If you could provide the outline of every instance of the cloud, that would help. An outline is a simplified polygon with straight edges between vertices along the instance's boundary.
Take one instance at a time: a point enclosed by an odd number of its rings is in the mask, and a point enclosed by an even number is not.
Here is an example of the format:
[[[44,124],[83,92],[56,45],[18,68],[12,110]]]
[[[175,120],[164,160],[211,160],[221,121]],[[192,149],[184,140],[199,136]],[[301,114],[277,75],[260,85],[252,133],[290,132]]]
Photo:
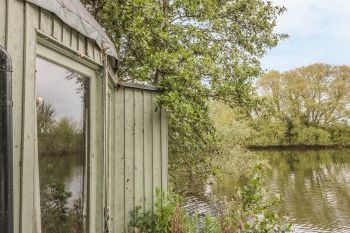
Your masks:
[[[350,52],[350,1],[346,0],[272,0],[277,5],[282,5],[286,6],[288,10],[283,16],[279,17],[276,31],[280,33],[286,33],[290,35],[290,39],[283,42],[276,48],[269,52],[263,60],[263,64],[264,68],[269,69],[285,70],[317,62],[322,62],[334,64],[349,64],[350,60],[349,56]]]

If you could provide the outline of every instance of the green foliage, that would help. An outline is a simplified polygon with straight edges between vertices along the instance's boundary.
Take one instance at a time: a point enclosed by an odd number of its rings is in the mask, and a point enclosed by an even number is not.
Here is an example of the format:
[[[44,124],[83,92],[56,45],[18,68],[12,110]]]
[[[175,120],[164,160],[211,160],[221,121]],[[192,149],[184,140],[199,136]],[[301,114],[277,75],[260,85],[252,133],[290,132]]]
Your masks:
[[[296,128],[294,132],[295,136],[294,143],[303,145],[325,145],[330,144],[332,143],[330,139],[330,134],[328,131],[321,128],[313,127],[304,127],[300,128]]]
[[[272,211],[272,207],[275,208],[278,206],[278,197],[270,198],[265,198],[268,196],[262,187],[262,166],[257,166],[255,170],[254,175],[246,186],[241,190],[236,191],[233,200],[225,201],[221,208],[221,213],[217,216],[206,215],[204,219],[203,228],[202,232],[207,233],[259,233],[290,232],[290,224],[286,223],[286,219],[280,217]],[[181,204],[179,196],[171,192],[165,193],[158,192],[154,211],[147,211],[144,213],[140,212],[140,207],[132,214],[132,218],[130,225],[136,228],[142,233],[154,232],[165,233],[191,233],[197,232],[197,228],[200,223],[198,218],[194,217],[190,218],[184,211],[180,209]]]
[[[350,67],[344,66],[334,66],[323,64],[316,64],[305,67],[303,67],[282,73],[276,71],[272,71],[263,76],[259,81],[257,86],[259,91],[262,96],[262,100],[254,110],[256,117],[252,117],[251,121],[251,125],[258,134],[252,136],[251,140],[253,145],[278,145],[282,144],[313,145],[349,145],[349,123],[350,113],[348,105],[350,101],[350,95],[348,90],[350,87]]]
[[[266,199],[266,194],[262,187],[262,165],[255,167],[255,173],[253,177],[249,182],[242,190],[238,190],[234,198],[226,204],[221,217],[221,232],[290,232],[290,224],[288,224],[284,218],[280,218],[277,214],[275,214],[271,208],[278,206],[278,196],[271,199]]]
[[[65,184],[56,182],[51,179],[49,184],[42,188],[40,205],[41,203],[42,229],[43,233],[83,233],[83,216],[81,202],[79,199],[74,202],[74,208],[70,209],[68,206],[68,200],[71,196],[71,192],[66,188]]]
[[[278,120],[272,119],[267,119],[255,118],[257,119],[248,120],[248,121],[253,133],[249,139],[249,145],[279,145],[284,144],[287,128],[284,123]]]
[[[250,172],[257,162],[257,160],[252,153],[248,152],[244,147],[251,142],[249,140],[254,133],[254,130],[249,126],[246,113],[240,108],[232,108],[220,102],[212,102],[211,107],[211,112],[213,117],[217,135],[219,152],[215,157],[213,164],[216,169],[216,177],[220,178],[224,174],[231,174],[232,178],[245,182],[250,175]]]
[[[204,226],[203,233],[213,233],[220,232],[220,225],[218,219],[209,215],[206,215],[204,221]]]
[[[200,176],[209,172],[212,168],[213,155],[218,153],[213,122],[209,112],[209,99],[221,100],[232,106],[249,104],[252,90],[251,81],[261,73],[259,60],[264,54],[266,50],[275,46],[285,35],[275,34],[276,18],[286,10],[282,7],[273,6],[271,2],[262,0],[239,0],[235,1],[227,0],[160,0],[103,0],[99,1],[89,0],[82,0],[90,11],[105,28],[116,45],[119,55],[119,65],[118,74],[121,81],[136,80],[159,86],[162,92],[158,99],[158,104],[169,112],[169,144],[170,166],[169,170],[171,174],[193,175]]]
[[[338,124],[333,124],[332,126],[328,128],[328,132],[330,133],[330,140],[334,143],[338,145],[350,145],[350,125]]]
[[[57,233],[61,232],[69,232],[71,224],[71,220],[69,216],[69,209],[67,206],[67,198],[71,197],[71,193],[67,190],[64,184],[51,183],[45,190],[45,191],[41,193],[41,202],[42,220],[43,232]],[[59,230],[57,226],[61,226]]]
[[[76,123],[68,119],[64,118],[59,120],[60,121],[55,120],[54,115],[55,112],[53,107],[51,105],[45,104],[38,108],[37,118],[38,130],[39,154],[51,155],[55,155],[71,153],[81,152],[83,143],[83,134],[82,130],[77,127]]]
[[[258,85],[263,94],[267,95],[273,98],[276,111],[279,113],[279,117],[284,121],[289,120],[296,121],[306,126],[321,126],[326,127],[332,124],[347,121],[350,116],[350,112],[348,106],[350,99],[350,95],[348,91],[350,87],[349,76],[350,78],[350,67],[346,66],[334,66],[323,64],[314,64],[309,66],[296,69],[282,73],[272,71],[261,78]]]
[[[181,202],[179,196],[171,192],[162,192],[158,189],[157,189],[155,202],[153,211],[149,210],[142,212],[140,207],[137,207],[135,211],[131,213],[131,220],[129,224],[132,227],[136,229],[141,233],[178,233],[183,232],[193,233],[197,232],[196,230],[196,226],[193,222],[193,219],[188,216],[180,207]]]

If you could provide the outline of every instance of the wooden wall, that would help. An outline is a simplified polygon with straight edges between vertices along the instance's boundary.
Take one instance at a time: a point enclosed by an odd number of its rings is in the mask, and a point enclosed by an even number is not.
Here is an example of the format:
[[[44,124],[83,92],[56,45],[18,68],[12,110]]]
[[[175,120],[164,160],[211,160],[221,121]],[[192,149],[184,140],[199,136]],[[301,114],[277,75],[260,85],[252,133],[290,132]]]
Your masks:
[[[129,220],[129,212],[137,206],[144,208],[152,208],[153,203],[152,198],[157,187],[165,189],[167,185],[167,123],[166,114],[155,109],[154,99],[156,92],[147,89],[127,87],[115,90],[113,83],[118,79],[109,68],[109,58],[103,54],[96,43],[65,24],[53,14],[22,0],[0,0],[0,45],[6,48],[12,57],[13,65],[13,140],[14,162],[14,205],[15,233],[31,233],[38,232],[35,226],[35,209],[38,205],[34,200],[38,190],[34,190],[34,182],[37,178],[37,162],[35,108],[35,78],[36,56],[46,51],[38,51],[44,47],[38,45],[38,39],[52,41],[45,49],[53,51],[58,56],[52,56],[52,61],[69,67],[71,63],[77,71],[84,70],[90,71],[90,104],[89,108],[90,128],[90,145],[88,166],[87,213],[87,231],[93,233],[104,232],[105,228],[109,226],[109,232],[119,233],[124,231]],[[105,223],[106,215],[110,216],[109,221]]]
[[[153,204],[152,199],[157,188],[161,188],[165,189],[167,186],[167,120],[165,112],[156,112],[155,109],[154,97],[155,93],[143,90],[127,88],[122,88],[117,91],[113,101],[115,101],[115,139],[114,143],[116,150],[113,156],[115,160],[113,169],[116,173],[112,182],[115,184],[113,192],[113,225],[117,232],[122,232],[122,226],[127,224],[130,219],[130,210],[133,210],[137,205],[143,209],[152,209]]]

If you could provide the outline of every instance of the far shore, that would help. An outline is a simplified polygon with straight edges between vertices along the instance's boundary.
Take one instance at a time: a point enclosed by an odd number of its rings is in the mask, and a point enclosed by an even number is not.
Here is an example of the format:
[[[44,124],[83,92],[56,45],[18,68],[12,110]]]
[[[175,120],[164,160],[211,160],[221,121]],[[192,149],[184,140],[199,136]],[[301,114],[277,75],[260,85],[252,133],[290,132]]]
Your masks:
[[[247,146],[247,149],[253,151],[272,150],[280,151],[285,150],[321,150],[340,149],[350,149],[350,145],[311,145],[300,144],[296,145],[263,145],[265,146],[257,145],[251,145]]]

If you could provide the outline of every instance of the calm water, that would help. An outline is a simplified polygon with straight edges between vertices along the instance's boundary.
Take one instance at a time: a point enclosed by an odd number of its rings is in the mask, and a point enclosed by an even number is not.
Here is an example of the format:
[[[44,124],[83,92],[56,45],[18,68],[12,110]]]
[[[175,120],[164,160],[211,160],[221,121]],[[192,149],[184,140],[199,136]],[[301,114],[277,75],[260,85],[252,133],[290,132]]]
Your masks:
[[[342,233],[350,232],[350,150],[334,150],[332,151],[275,151],[257,152],[258,156],[266,160],[269,167],[266,172],[265,177],[265,185],[267,190],[272,193],[280,193],[282,198],[281,208],[279,211],[284,215],[288,215],[292,223],[295,232],[312,233],[320,233],[327,232]],[[48,157],[41,161],[41,182],[45,183],[47,178],[47,174],[53,172],[58,179],[65,183],[73,193],[73,198],[76,199],[81,193],[82,168],[80,158],[74,155],[53,158]],[[228,176],[223,181],[220,188],[215,189],[225,195],[230,195],[230,191],[237,183]],[[67,160],[71,161],[69,166],[65,165]]]
[[[267,160],[269,168],[266,173],[265,185],[268,191],[274,193],[280,193],[282,198],[281,208],[280,212],[285,215],[289,216],[290,220],[293,224],[293,231],[307,233],[316,232],[320,233],[327,232],[341,233],[350,232],[350,150],[329,150],[325,151],[271,151],[257,152],[258,156]],[[229,183],[230,178],[228,176],[223,185],[234,185]],[[227,192],[229,188],[221,187],[221,192]]]
[[[69,154],[65,155],[58,155],[54,156],[50,155],[42,155],[39,161],[40,177],[40,182],[41,188],[45,187],[49,182],[50,178],[59,183],[65,184],[67,190],[73,195],[68,200],[70,208],[72,207],[74,201],[82,197],[83,183],[83,171],[82,160],[81,155],[77,154]]]

